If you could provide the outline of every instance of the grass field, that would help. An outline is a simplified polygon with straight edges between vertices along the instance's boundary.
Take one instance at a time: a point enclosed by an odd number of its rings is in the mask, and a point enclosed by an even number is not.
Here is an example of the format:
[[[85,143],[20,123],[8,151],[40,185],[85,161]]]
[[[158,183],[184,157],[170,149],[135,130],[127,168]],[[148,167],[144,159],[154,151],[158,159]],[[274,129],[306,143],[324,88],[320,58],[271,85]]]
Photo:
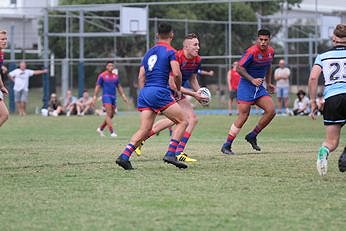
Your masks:
[[[94,116],[78,117],[44,117],[33,115],[25,117],[11,116],[10,120],[1,128],[0,163],[0,192],[1,198],[0,221],[0,230],[199,230],[344,230],[346,223],[344,216],[346,204],[346,175],[338,172],[337,160],[345,143],[345,132],[343,132],[340,147],[329,157],[329,171],[326,177],[320,177],[315,168],[315,154],[322,141],[324,134],[321,118],[316,122],[307,117],[276,117],[271,126],[264,130],[257,140],[263,149],[260,153],[253,151],[244,139],[245,133],[254,126],[259,117],[252,115],[234,143],[233,148],[237,156],[223,156],[219,150],[225,139],[230,123],[235,118],[224,115],[202,115],[198,126],[190,140],[186,151],[199,161],[182,170],[163,163],[162,158],[168,144],[168,132],[166,131],[146,142],[141,157],[133,156],[132,161],[136,171],[125,171],[114,164],[114,156],[119,154],[127,143],[131,134],[138,128],[138,113],[126,113],[116,116],[115,121],[119,138],[99,137],[95,131],[102,118]]]

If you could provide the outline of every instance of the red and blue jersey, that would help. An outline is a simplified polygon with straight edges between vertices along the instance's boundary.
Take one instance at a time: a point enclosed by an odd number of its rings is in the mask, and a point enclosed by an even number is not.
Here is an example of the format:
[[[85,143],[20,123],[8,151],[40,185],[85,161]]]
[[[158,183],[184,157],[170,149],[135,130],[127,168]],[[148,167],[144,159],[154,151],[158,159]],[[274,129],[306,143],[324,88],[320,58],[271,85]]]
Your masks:
[[[179,61],[180,68],[182,75],[182,85],[185,86],[193,74],[197,74],[199,69],[201,69],[201,57],[199,56],[194,57],[190,59],[188,59],[185,55],[183,50],[179,50],[176,52],[176,56],[178,63]]]
[[[265,51],[262,51],[257,45],[253,45],[247,49],[245,53],[242,57],[239,62],[239,65],[245,68],[248,73],[249,74],[254,78],[263,78],[266,76],[267,72],[270,67],[274,57],[274,50],[273,48],[269,46]]]
[[[246,69],[247,72],[254,78],[265,78],[268,70],[271,66],[274,56],[274,49],[269,46],[264,52],[256,45],[254,45],[247,49],[247,50],[240,60],[239,65]],[[253,104],[257,100],[262,97],[268,97],[269,95],[265,88],[264,89],[263,84],[257,87],[248,80],[243,77],[241,77],[238,87],[237,93],[237,97],[238,103]]]
[[[105,71],[100,74],[99,75],[96,84],[101,86],[103,89],[103,96],[108,96],[116,98],[116,89],[118,86],[119,82],[119,78],[117,74],[109,72],[110,71]]]
[[[177,59],[175,54],[176,50],[167,43],[163,42],[157,42],[156,45],[149,50],[147,52],[143,57],[141,65],[144,67],[145,71],[146,80],[145,81],[144,87],[149,87],[151,86],[168,88],[168,82],[169,74],[171,71],[171,67],[170,62]]]

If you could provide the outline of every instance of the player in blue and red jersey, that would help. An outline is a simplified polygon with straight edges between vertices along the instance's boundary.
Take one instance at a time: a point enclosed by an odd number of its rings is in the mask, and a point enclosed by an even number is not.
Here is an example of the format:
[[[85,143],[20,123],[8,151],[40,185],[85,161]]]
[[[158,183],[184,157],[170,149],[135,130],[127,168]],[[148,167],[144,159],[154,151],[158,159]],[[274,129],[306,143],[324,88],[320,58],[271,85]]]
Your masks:
[[[0,126],[5,123],[9,116],[9,114],[8,110],[4,101],[4,95],[8,95],[8,91],[4,85],[2,79],[2,75],[0,75]],[[4,57],[3,48],[4,50],[7,46],[7,32],[3,30],[0,30],[0,71],[2,74],[3,68]]]
[[[158,112],[160,112],[175,123],[176,127],[172,135],[168,149],[163,159],[164,162],[174,165],[179,168],[187,168],[187,165],[177,160],[175,153],[180,140],[187,126],[187,122],[184,115],[183,111],[172,96],[171,91],[168,86],[169,78],[174,80],[177,90],[178,96],[181,96],[180,87],[181,89],[181,74],[179,64],[176,59],[175,53],[175,49],[170,45],[174,35],[172,29],[171,25],[165,23],[161,23],[158,28],[158,37],[159,41],[144,55],[139,72],[139,85],[141,88],[137,101],[138,110],[141,112],[140,119],[140,127],[137,132],[133,135],[129,143],[117,159],[116,163],[126,170],[134,169],[133,168],[129,159],[136,148],[149,135]]]
[[[257,136],[271,121],[275,115],[275,107],[272,99],[269,94],[274,92],[274,86],[271,82],[271,66],[274,56],[274,49],[269,45],[270,39],[270,31],[263,29],[259,29],[256,44],[247,49],[247,50],[240,60],[237,67],[237,72],[242,76],[238,85],[237,98],[239,115],[230,128],[226,142],[222,146],[221,151],[225,154],[234,154],[231,147],[233,141],[248,118],[252,104],[254,104],[263,109],[264,112],[258,123],[252,131],[246,135],[245,139],[251,144],[252,148],[258,151],[262,150],[257,144]],[[263,85],[264,80],[266,81],[267,91]]]
[[[112,123],[112,119],[116,108],[117,94],[116,90],[117,88],[125,103],[128,103],[128,100],[126,96],[122,87],[119,82],[119,78],[118,74],[114,72],[114,65],[112,61],[108,61],[106,65],[106,70],[100,74],[99,73],[94,91],[93,104],[95,104],[100,88],[103,88],[102,100],[103,106],[106,112],[106,116],[103,122],[97,130],[100,136],[104,136],[103,129],[108,126],[111,137],[117,137],[117,135],[114,131]]]
[[[197,77],[198,72],[201,68],[201,58],[199,55],[199,41],[196,34],[192,33],[185,36],[183,43],[183,49],[176,52],[176,58],[179,63],[182,76],[182,86],[188,85],[191,88],[182,87],[181,91],[183,95],[181,99],[176,101],[182,108],[187,117],[188,123],[189,123],[179,144],[177,148],[176,153],[177,158],[181,161],[192,162],[196,160],[189,157],[184,151],[186,145],[190,137],[193,130],[198,122],[198,118],[193,109],[192,105],[184,95],[188,95],[193,97],[199,102],[207,97],[201,95],[198,91],[200,88]],[[160,120],[156,123],[154,125],[150,135],[151,136],[175,124],[170,120],[165,118]],[[135,150],[138,155],[140,155],[141,151],[140,149],[143,143]],[[170,84],[171,89],[176,90],[174,84]]]

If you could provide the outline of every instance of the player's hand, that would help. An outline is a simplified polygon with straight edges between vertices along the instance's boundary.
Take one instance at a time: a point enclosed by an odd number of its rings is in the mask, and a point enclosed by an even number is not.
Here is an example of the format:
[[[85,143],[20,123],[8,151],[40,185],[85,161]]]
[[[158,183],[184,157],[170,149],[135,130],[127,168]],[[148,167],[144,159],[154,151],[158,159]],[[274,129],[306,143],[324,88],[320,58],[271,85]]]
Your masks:
[[[198,92],[194,92],[193,97],[199,102],[200,102],[204,100],[208,100],[208,97],[203,95],[201,95],[201,93],[197,91]]]
[[[97,97],[95,96],[93,96],[91,103],[92,106],[95,106],[96,104]]]
[[[4,86],[0,88],[1,91],[5,96],[8,95],[8,89],[7,91],[6,86],[5,88]]]
[[[174,97],[176,101],[181,100],[182,96],[182,95],[181,91],[175,91],[175,93]]]
[[[318,111],[316,103],[317,102],[311,101],[311,110],[310,117],[314,120],[316,120],[317,116],[317,111]]]
[[[126,104],[129,104],[129,101],[127,97],[125,96],[123,99]]]
[[[258,86],[262,85],[263,81],[263,78],[253,78],[251,82],[253,84],[257,87],[260,87]]]
[[[270,94],[274,94],[275,90],[275,86],[272,84],[268,84],[267,86],[267,90],[269,93]]]

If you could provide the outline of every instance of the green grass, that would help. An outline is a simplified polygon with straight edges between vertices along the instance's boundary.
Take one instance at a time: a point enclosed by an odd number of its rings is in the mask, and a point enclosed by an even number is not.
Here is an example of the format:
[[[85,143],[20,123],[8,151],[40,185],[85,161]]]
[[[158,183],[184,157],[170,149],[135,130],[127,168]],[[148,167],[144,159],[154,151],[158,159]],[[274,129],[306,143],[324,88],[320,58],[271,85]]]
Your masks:
[[[103,118],[94,116],[78,117],[43,117],[32,115],[25,117],[11,116],[8,122],[1,128],[0,163],[0,192],[1,198],[0,221],[0,230],[188,230],[343,230],[346,224],[344,213],[346,205],[345,193],[346,187],[346,175],[337,171],[337,160],[345,143],[345,133],[342,134],[340,147],[330,156],[328,176],[322,178],[317,173],[315,166],[315,155],[324,137],[324,131],[321,119],[314,121],[307,117],[276,117],[270,127],[264,130],[257,139],[263,150],[259,153],[252,150],[244,139],[245,134],[254,126],[259,117],[252,115],[232,146],[237,156],[225,156],[220,153],[220,146],[224,142],[229,125],[235,118],[224,115],[210,115],[200,116],[200,122],[189,142],[187,150],[198,162],[189,165],[189,169],[181,170],[163,163],[162,158],[168,144],[168,132],[164,131],[160,135],[148,140],[143,148],[143,156],[131,158],[136,171],[125,171],[114,164],[114,156],[121,152],[138,125],[139,113],[125,113],[114,118],[119,138],[98,137],[95,130]]]

